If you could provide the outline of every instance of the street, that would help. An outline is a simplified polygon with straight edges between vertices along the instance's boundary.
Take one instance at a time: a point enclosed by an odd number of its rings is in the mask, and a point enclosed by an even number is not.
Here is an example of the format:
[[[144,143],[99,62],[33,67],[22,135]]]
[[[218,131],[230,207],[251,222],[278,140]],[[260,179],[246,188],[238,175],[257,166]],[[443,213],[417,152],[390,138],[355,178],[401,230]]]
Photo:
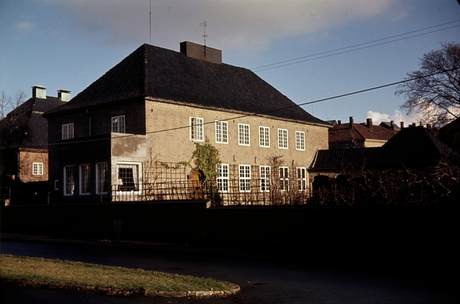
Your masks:
[[[139,268],[199,276],[211,277],[238,283],[241,287],[241,294],[230,298],[197,300],[187,299],[155,299],[140,297],[122,298],[60,290],[44,290],[6,286],[2,286],[2,303],[153,303],[274,303],[351,303],[355,304],[366,303],[390,304],[403,303],[457,303],[455,295],[439,287],[435,288],[421,281],[398,279],[388,276],[358,272],[335,271],[330,269],[326,270],[316,267],[300,267],[241,257],[236,258],[215,256],[201,256],[196,253],[190,254],[179,251],[175,252],[166,252],[152,248],[128,248],[89,244],[49,243],[18,241],[2,241],[1,249],[2,253],[64,259]]]

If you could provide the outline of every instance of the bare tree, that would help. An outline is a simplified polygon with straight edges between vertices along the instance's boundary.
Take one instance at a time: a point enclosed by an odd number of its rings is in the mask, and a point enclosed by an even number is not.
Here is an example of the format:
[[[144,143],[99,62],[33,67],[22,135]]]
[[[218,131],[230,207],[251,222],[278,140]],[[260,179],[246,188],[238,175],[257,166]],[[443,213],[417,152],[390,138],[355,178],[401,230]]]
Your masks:
[[[9,107],[10,109],[11,101],[11,97],[7,95],[5,91],[2,91],[0,95],[0,119],[4,118],[8,112]]]
[[[419,112],[423,115],[424,122],[440,126],[458,117],[460,113],[460,44],[456,43],[449,43],[444,45],[441,49],[432,51],[426,54],[422,57],[419,70],[408,73],[407,79],[416,78],[416,80],[407,82],[400,85],[395,94],[407,96],[407,100],[402,107],[406,109],[408,113]]]

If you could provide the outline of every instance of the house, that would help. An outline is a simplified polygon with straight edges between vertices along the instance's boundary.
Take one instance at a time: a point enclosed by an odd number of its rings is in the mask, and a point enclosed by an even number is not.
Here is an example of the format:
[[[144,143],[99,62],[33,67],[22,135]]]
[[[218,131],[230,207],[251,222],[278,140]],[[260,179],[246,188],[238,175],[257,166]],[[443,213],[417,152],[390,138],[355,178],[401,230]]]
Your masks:
[[[145,44],[141,46],[63,106],[48,112],[50,152],[50,173],[55,199],[60,202],[83,201],[146,200],[180,198],[190,190],[190,180],[197,180],[191,159],[196,144],[211,143],[219,152],[221,162],[217,169],[217,190],[229,202],[239,201],[244,194],[246,201],[267,201],[271,190],[283,180],[285,186],[307,194],[308,176],[307,169],[318,149],[327,149],[329,124],[309,114],[250,70],[222,63],[222,54],[220,50],[189,42],[181,42],[179,52]],[[270,158],[281,160],[280,168],[271,166]]]
[[[371,118],[367,118],[366,123],[354,123],[353,118],[351,116],[348,124],[342,124],[340,120],[329,130],[329,146],[331,149],[352,148],[356,148],[379,147],[386,143],[392,136],[398,132],[398,130],[392,122],[388,127],[380,125],[373,125]]]
[[[47,120],[43,117],[43,113],[66,103],[70,97],[70,91],[64,90],[58,90],[58,97],[46,96],[46,88],[41,86],[34,86],[32,89],[32,97],[19,106],[8,114],[5,118],[0,121],[0,171],[2,196],[13,202],[28,202],[37,201],[46,202],[47,196],[48,166],[48,127]]]
[[[455,151],[460,154],[460,118],[457,118],[448,124],[439,129],[438,136],[441,141],[448,145]]]

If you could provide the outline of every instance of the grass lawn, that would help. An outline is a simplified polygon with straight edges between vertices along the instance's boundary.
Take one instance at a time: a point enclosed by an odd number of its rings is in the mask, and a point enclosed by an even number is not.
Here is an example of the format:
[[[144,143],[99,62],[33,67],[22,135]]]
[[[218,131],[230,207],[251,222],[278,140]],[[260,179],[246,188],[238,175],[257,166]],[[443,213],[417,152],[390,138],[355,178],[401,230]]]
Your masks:
[[[65,288],[100,292],[111,295],[130,295],[137,294],[151,296],[162,296],[179,297],[194,296],[198,297],[231,295],[239,291],[239,286],[232,283],[213,279],[167,273],[138,269],[94,264],[61,260],[0,254],[0,280],[6,281],[28,286],[55,288]]]

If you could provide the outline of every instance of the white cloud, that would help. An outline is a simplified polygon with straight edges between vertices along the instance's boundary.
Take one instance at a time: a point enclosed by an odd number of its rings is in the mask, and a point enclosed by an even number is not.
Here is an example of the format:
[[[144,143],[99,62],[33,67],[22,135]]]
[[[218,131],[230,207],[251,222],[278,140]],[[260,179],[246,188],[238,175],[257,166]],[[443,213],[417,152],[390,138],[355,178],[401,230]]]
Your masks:
[[[380,124],[383,120],[388,122],[392,120],[398,125],[402,121],[406,126],[413,123],[419,124],[421,122],[423,125],[428,124],[436,124],[436,120],[435,118],[437,114],[440,110],[433,107],[429,109],[430,113],[430,117],[429,117],[420,111],[407,114],[399,110],[394,110],[393,114],[389,114],[370,110],[366,114],[366,118],[372,118],[373,124]],[[449,110],[456,115],[460,117],[460,109],[451,107]],[[451,118],[454,119],[453,115]]]
[[[169,47],[178,48],[178,42],[183,40],[202,41],[200,23],[205,19],[208,24],[208,38],[210,45],[221,48],[252,49],[260,49],[268,46],[275,40],[303,34],[326,30],[356,20],[372,17],[386,12],[395,0],[288,0],[284,1],[276,0],[152,0],[152,43]],[[65,9],[67,14],[74,15],[80,27],[91,33],[103,33],[111,43],[127,43],[148,41],[148,10],[149,0],[71,0],[67,1],[49,0],[41,0],[54,3]]]
[[[20,21],[15,24],[15,28],[20,31],[28,31],[34,28],[34,24],[32,22],[26,21]]]

